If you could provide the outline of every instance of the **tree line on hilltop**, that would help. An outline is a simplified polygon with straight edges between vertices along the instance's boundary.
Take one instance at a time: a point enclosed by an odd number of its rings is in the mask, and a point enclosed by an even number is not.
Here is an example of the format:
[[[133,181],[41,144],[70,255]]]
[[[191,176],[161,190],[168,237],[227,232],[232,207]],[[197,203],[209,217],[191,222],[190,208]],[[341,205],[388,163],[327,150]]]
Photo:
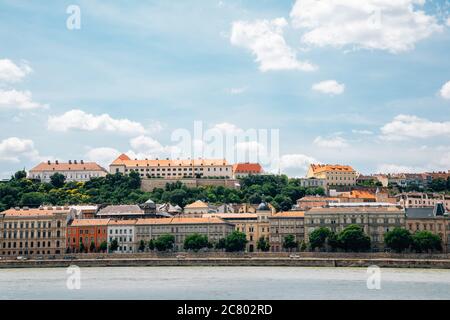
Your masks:
[[[132,172],[128,175],[117,174],[109,174],[105,177],[97,177],[85,182],[67,182],[62,174],[56,173],[52,175],[49,182],[27,179],[25,171],[17,171],[10,180],[0,184],[0,211],[13,207],[21,206],[36,207],[43,205],[109,204],[140,204],[151,198],[155,203],[169,203],[183,207],[197,200],[201,200],[211,203],[243,203],[258,204],[264,201],[272,204],[278,210],[289,210],[298,199],[306,195],[324,195],[324,188],[306,188],[301,186],[299,179],[289,178],[284,175],[273,175],[249,176],[241,179],[241,185],[239,189],[230,188],[222,186],[203,186],[191,188],[184,185],[180,182],[167,183],[165,188],[157,188],[150,192],[145,192],[140,189],[141,179],[137,172]]]

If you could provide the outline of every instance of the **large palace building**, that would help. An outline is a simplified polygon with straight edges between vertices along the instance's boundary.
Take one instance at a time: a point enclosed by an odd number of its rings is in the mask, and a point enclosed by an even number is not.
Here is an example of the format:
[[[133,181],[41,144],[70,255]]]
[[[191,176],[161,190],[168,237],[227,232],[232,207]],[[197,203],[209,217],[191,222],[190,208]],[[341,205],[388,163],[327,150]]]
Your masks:
[[[61,162],[57,161],[53,162],[49,161],[40,163],[29,171],[28,177],[32,179],[38,179],[44,182],[50,182],[50,179],[53,174],[58,173],[64,175],[67,181],[76,181],[83,182],[88,181],[92,178],[97,177],[103,177],[107,175],[107,171],[101,166],[94,162],[85,162],[82,160],[79,161],[75,160],[70,160],[67,162]]]
[[[216,160],[218,159],[179,160],[159,159],[131,160],[126,154],[122,154],[110,164],[110,173],[112,174],[117,173],[128,174],[132,171],[135,171],[139,173],[141,177],[154,178],[162,178],[215,177],[231,178],[233,174],[232,166],[224,159]]]

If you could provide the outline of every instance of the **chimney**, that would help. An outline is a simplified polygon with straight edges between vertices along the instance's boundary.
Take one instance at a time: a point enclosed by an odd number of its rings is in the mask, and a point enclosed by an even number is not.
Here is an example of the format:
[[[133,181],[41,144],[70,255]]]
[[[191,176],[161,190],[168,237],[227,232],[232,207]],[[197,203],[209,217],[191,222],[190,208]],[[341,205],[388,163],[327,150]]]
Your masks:
[[[74,160],[74,164],[77,164],[77,160]]]
[[[70,160],[67,162],[70,164],[72,164],[72,161]]]
[[[80,160],[80,163],[83,164],[84,164],[84,160]]]
[[[55,160],[55,164],[59,165],[57,164],[59,164],[58,160]]]
[[[50,166],[51,162],[49,159],[47,162]]]

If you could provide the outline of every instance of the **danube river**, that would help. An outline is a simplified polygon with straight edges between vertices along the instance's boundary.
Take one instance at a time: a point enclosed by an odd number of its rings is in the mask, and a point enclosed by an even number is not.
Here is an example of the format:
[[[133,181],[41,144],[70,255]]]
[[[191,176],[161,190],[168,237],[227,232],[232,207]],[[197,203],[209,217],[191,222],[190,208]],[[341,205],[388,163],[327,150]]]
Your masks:
[[[292,267],[113,267],[115,268],[80,268],[79,281],[68,281],[69,277],[76,276],[76,273],[69,274],[65,268],[41,269],[0,269],[0,299],[181,299],[450,299],[450,270],[424,269],[397,269],[391,268],[381,269],[379,289],[368,289],[367,284],[368,274],[366,268],[314,268]],[[80,288],[76,289],[79,283]]]

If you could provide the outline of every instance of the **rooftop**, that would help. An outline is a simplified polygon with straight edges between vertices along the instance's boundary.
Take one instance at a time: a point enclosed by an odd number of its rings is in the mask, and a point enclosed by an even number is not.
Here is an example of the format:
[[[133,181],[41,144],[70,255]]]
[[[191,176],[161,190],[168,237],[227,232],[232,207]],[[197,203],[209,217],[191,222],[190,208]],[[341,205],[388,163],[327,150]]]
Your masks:
[[[271,217],[268,218],[303,218],[305,213],[305,211],[283,211],[285,212],[280,212],[275,214]]]
[[[26,217],[37,216],[50,216],[56,213],[67,213],[69,212],[69,208],[65,207],[47,207],[33,208],[29,208],[23,207],[25,208],[11,208],[5,211],[1,212],[1,214],[5,215],[5,217],[13,216],[17,216],[17,217],[21,216],[23,217],[28,216]]]
[[[95,162],[85,162],[69,163],[53,162],[47,161],[49,162],[43,162],[39,164],[30,170],[30,172],[58,171],[102,171],[106,172],[106,170]]]
[[[157,225],[178,224],[222,224],[226,222],[219,218],[215,217],[200,218],[180,217],[175,217],[171,218],[162,218],[158,219],[150,218],[138,219],[136,225]]]
[[[109,224],[110,219],[74,219],[71,224],[70,226],[74,227],[93,226],[105,226]]]
[[[207,204],[204,202],[200,200],[198,200],[194,202],[185,206],[185,208],[209,208]]]
[[[238,173],[259,173],[263,172],[263,170],[260,164],[258,163],[238,163],[233,165],[233,172]]]
[[[311,164],[310,166],[314,174],[315,173],[325,172],[332,171],[351,172],[355,172],[355,171],[351,166],[345,165],[341,165],[319,164]]]
[[[136,159],[132,160],[127,155],[123,154],[116,159],[110,165],[124,165],[129,167],[144,166],[150,166],[154,167],[159,166],[165,167],[169,166],[173,167],[182,166],[218,166],[229,165],[225,159],[179,159],[175,160],[165,159],[148,159],[140,160]]]

